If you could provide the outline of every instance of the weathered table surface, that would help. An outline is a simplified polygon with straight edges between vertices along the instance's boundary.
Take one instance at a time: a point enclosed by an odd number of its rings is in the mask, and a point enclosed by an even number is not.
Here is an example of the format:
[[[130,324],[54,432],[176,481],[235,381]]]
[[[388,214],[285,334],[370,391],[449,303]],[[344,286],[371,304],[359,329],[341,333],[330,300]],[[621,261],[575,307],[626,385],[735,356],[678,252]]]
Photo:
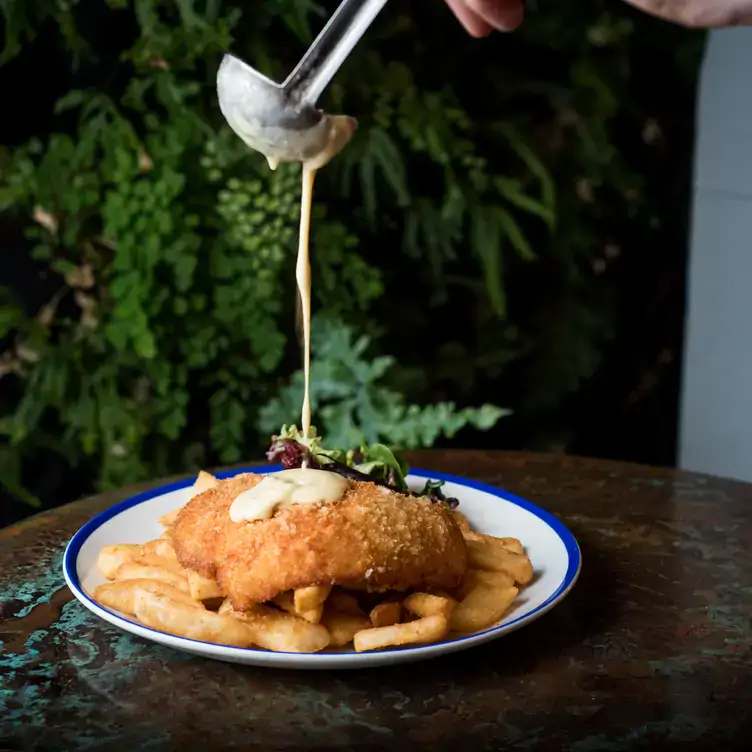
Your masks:
[[[68,539],[87,519],[137,489],[105,494],[39,515],[0,533],[0,750],[313,749],[450,749],[461,743],[468,749],[596,750],[667,749],[746,749],[745,737],[752,728],[752,514],[752,485],[697,475],[587,459],[510,453],[428,452],[411,457],[415,465],[472,477],[507,488],[547,508],[567,524],[581,543],[584,564],[579,582],[562,604],[535,623],[488,645],[434,661],[393,668],[324,673],[250,668],[210,661],[149,644],[103,623],[74,601],[62,582],[61,557]]]

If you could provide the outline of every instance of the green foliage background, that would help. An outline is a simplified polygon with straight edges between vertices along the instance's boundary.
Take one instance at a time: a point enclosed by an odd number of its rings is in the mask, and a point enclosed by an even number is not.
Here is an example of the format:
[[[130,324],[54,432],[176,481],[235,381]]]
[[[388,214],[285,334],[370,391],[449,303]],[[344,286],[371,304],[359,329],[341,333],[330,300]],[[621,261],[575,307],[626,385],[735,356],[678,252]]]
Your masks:
[[[670,47],[675,76],[689,80],[695,75],[699,40],[665,27],[648,26],[640,38],[633,19],[614,2],[582,1],[576,12],[560,3],[530,16],[521,33],[477,42],[466,37],[441,2],[392,3],[336,79],[323,106],[359,117],[356,140],[318,178],[313,238],[315,286],[314,411],[327,440],[351,446],[363,436],[408,448],[429,446],[464,429],[491,429],[506,411],[480,401],[545,415],[595,373],[612,330],[613,295],[598,276],[620,251],[605,229],[626,221],[654,227],[660,220],[639,170],[632,167],[620,146],[623,128],[642,135],[641,148],[650,148],[650,124],[628,97],[635,43]],[[308,0],[106,0],[114,22],[129,30],[121,47],[81,31],[85,0],[3,0],[6,61],[25,54],[38,30],[52,23],[71,70],[96,70],[86,88],[74,88],[57,100],[54,131],[2,152],[0,210],[24,223],[39,274],[55,280],[55,291],[41,309],[29,310],[13,289],[2,290],[0,317],[2,399],[0,481],[16,498],[37,502],[36,467],[50,455],[101,489],[179,470],[258,457],[272,430],[297,418],[301,383],[295,326],[294,255],[298,216],[299,172],[291,165],[272,172],[223,125],[213,81],[222,52],[230,49],[277,79],[283,78],[332,9]]]

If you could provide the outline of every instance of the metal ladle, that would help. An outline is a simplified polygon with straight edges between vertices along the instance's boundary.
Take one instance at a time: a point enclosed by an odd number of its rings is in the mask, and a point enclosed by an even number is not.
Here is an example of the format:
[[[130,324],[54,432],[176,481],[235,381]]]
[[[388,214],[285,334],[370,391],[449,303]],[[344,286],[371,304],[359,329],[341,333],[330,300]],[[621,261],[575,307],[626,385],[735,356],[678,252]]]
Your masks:
[[[313,162],[320,166],[341,148],[355,130],[356,120],[347,117],[327,115],[316,107],[317,100],[349,54],[388,0],[344,0],[293,71],[281,85],[264,76],[235,56],[228,54],[224,56],[217,75],[217,86],[220,108],[229,125],[247,145],[265,155],[273,168],[280,162]]]

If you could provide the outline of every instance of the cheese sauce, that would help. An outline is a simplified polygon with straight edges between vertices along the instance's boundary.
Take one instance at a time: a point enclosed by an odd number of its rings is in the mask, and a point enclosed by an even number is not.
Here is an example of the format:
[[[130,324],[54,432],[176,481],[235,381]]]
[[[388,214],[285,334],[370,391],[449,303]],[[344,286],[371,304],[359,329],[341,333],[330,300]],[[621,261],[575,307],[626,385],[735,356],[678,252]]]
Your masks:
[[[304,438],[309,438],[311,423],[310,390],[311,276],[309,244],[313,188],[316,171],[330,161],[350,139],[356,129],[356,121],[346,116],[326,116],[328,137],[322,150],[306,159],[302,164],[302,180],[299,239],[296,269],[296,280],[300,300],[303,340],[304,394],[301,415],[301,431]],[[340,500],[349,488],[349,482],[338,474],[326,471],[303,468],[286,470],[265,476],[255,487],[240,494],[230,506],[230,517],[235,523],[271,518],[277,510],[304,503],[329,503]],[[277,169],[279,162],[278,158],[266,156],[271,170]]]
[[[329,134],[325,148],[302,163],[302,180],[299,239],[296,276],[300,300],[303,337],[304,392],[301,419],[301,432],[304,439],[309,437],[311,421],[310,396],[310,336],[311,314],[311,283],[309,242],[313,188],[316,171],[329,162],[343,147],[353,135],[357,122],[348,116],[327,116],[329,123]]]
[[[300,299],[303,341],[304,394],[303,399],[301,421],[301,431],[304,438],[308,438],[310,433],[311,418],[310,397],[310,341],[311,319],[311,281],[309,243],[312,200],[315,171],[307,164],[303,164],[300,220],[299,243],[296,270],[296,278]]]
[[[254,487],[243,492],[234,500],[230,507],[230,519],[237,523],[271,518],[276,511],[298,504],[327,503],[339,501],[349,489],[349,481],[340,475],[328,471],[300,468],[290,469],[267,475]]]

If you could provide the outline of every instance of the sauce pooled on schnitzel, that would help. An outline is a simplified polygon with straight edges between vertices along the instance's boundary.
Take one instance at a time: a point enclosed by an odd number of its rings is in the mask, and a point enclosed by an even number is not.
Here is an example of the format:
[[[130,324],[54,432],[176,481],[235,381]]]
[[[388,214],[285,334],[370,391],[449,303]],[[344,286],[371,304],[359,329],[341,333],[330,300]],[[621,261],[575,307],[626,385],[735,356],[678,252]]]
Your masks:
[[[255,486],[241,493],[230,506],[230,518],[235,523],[271,518],[277,510],[284,509],[296,504],[328,503],[339,501],[349,489],[349,481],[342,476],[328,471],[302,468],[294,468],[267,475]]]

